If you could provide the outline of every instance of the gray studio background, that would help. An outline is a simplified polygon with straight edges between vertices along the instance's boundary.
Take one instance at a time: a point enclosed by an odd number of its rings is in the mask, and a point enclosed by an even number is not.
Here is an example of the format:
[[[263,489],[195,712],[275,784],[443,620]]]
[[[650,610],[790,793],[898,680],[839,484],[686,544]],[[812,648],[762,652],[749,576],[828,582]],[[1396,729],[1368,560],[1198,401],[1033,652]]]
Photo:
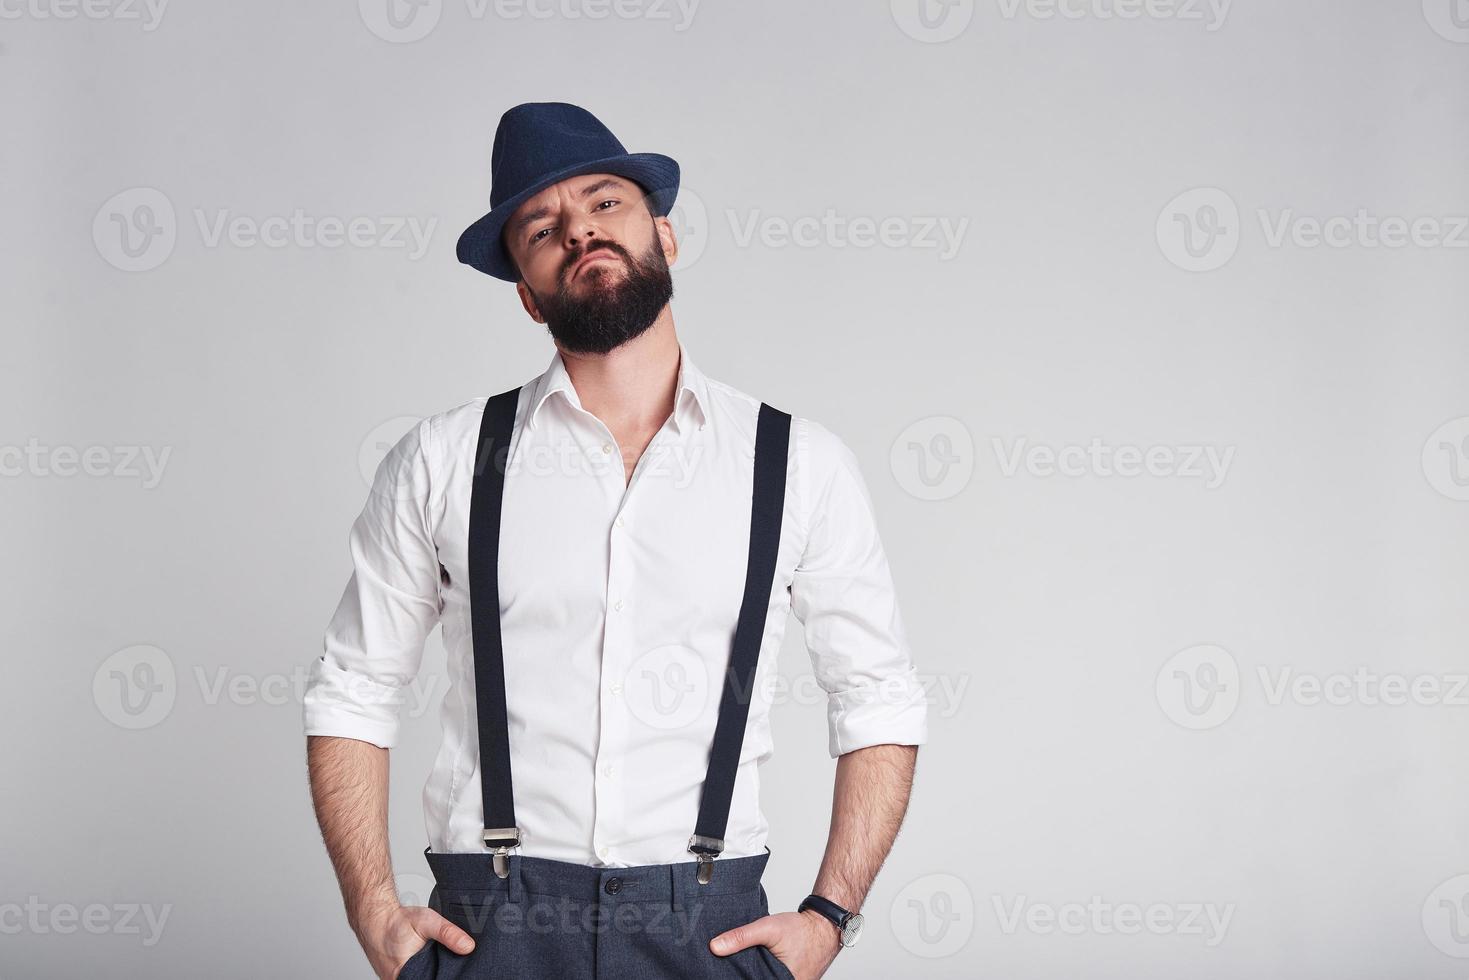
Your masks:
[[[0,265],[4,683],[0,685],[0,977],[366,977],[309,807],[300,690],[350,569],[345,540],[378,457],[414,419],[535,377],[553,350],[507,286],[455,263],[455,236],[487,208],[490,141],[499,114],[518,101],[573,100],[600,115],[631,149],[667,152],[684,166],[675,316],[681,337],[708,374],[834,428],[858,453],[876,505],[918,666],[934,696],[909,819],[866,906],[868,934],[828,975],[1028,978],[1469,977],[1469,697],[1464,594],[1469,590],[1469,3],[1065,0],[825,3],[538,0],[256,4],[9,0],[0,5]],[[774,859],[766,881],[773,907],[789,909],[810,889],[825,838],[831,774],[823,710],[794,621],[780,663],[793,688],[774,713],[777,753],[763,777]],[[436,633],[392,776],[394,861],[406,896],[428,888],[419,794],[437,744],[444,654]]]

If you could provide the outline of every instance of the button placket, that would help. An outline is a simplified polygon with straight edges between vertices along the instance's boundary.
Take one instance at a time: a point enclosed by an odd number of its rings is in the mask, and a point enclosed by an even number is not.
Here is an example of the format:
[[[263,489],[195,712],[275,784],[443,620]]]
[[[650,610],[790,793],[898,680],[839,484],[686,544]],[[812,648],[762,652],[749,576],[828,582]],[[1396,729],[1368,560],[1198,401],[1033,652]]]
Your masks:
[[[594,774],[594,791],[597,815],[594,830],[594,843],[599,860],[610,862],[612,851],[604,842],[623,840],[628,835],[629,803],[624,787],[626,783],[625,760],[632,720],[624,696],[626,672],[641,653],[634,628],[637,584],[633,577],[632,558],[633,540],[628,529],[638,515],[629,512],[633,495],[648,467],[655,465],[674,423],[671,417],[655,435],[636,464],[630,479],[626,477],[620,457],[611,459],[604,479],[615,483],[617,505],[608,535],[608,561],[601,670],[599,737]],[[603,457],[611,457],[615,442],[603,424],[608,440],[601,445]]]
[[[624,592],[633,579],[624,514],[628,490],[621,467],[611,466],[608,470],[609,495],[615,507],[607,540],[607,571],[599,701],[598,748],[595,760],[594,783],[597,816],[595,836],[600,860],[610,862],[613,858],[612,848],[604,842],[624,840],[627,835],[627,802],[623,788],[625,782],[622,764],[627,752],[626,702],[620,697],[622,681],[632,657],[633,635],[630,618],[631,606]]]

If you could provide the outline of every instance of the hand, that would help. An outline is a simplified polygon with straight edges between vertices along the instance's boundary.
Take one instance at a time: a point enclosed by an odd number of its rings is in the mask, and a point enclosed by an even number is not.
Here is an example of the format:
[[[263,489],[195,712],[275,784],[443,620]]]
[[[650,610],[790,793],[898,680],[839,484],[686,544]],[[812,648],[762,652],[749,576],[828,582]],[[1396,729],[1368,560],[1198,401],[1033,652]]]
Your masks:
[[[413,906],[386,907],[364,920],[357,930],[359,939],[378,980],[395,980],[404,965],[431,940],[436,940],[454,952],[462,955],[472,951],[476,945],[470,935],[432,909]]]
[[[798,980],[816,980],[824,974],[842,948],[839,930],[830,920],[814,911],[786,912],[766,916],[722,933],[711,940],[711,950],[717,955],[725,956],[751,946],[766,945]]]

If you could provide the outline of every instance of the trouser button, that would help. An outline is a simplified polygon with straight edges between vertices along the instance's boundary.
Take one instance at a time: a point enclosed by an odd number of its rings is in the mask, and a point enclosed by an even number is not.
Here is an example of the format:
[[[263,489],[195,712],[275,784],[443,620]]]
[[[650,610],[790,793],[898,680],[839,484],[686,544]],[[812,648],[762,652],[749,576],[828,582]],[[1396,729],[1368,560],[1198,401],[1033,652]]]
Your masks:
[[[604,886],[606,893],[615,895],[621,890],[622,882],[619,877],[611,877],[606,882]]]

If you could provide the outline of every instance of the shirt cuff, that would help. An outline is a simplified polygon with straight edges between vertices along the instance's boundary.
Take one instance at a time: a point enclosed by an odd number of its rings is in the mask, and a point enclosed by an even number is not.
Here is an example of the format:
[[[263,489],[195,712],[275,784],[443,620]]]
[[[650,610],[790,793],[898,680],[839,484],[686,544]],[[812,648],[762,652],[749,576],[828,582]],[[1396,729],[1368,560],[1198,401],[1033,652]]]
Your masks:
[[[402,699],[401,689],[328,663],[324,656],[314,662],[303,700],[304,734],[352,738],[371,743],[383,748],[393,748],[397,743],[401,726],[399,709]]]
[[[914,668],[905,673],[867,685],[828,693],[829,752],[833,758],[858,749],[880,744],[921,745],[927,741],[927,697]]]

